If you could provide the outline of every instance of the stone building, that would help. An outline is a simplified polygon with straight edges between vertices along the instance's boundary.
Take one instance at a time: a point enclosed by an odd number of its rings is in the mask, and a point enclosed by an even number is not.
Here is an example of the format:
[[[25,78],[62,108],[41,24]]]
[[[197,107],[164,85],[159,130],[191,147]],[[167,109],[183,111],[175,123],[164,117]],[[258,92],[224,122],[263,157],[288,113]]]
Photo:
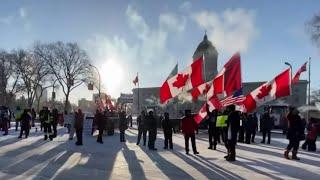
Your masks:
[[[160,104],[159,97],[160,87],[149,87],[136,89],[138,88],[133,89],[133,113],[136,114],[138,110],[154,109],[158,113],[169,112],[171,117],[178,117],[182,116],[185,109],[191,109],[193,113],[197,113],[205,101],[200,99],[196,102],[192,102],[191,96],[182,95],[171,100],[165,105]],[[203,65],[205,80],[208,81],[212,79],[216,76],[217,72],[217,67],[218,53],[216,49],[208,39],[205,33],[203,40],[197,47],[195,53],[194,51],[193,59],[197,60],[200,56],[204,56],[204,61]],[[267,104],[274,105],[288,105],[292,104],[299,107],[306,104],[307,87],[308,83],[306,80],[301,80],[296,84],[292,86],[292,96],[283,98],[273,101]],[[243,82],[243,94],[245,95],[258,87],[265,82]],[[139,103],[140,107],[138,109],[138,96],[139,98]]]

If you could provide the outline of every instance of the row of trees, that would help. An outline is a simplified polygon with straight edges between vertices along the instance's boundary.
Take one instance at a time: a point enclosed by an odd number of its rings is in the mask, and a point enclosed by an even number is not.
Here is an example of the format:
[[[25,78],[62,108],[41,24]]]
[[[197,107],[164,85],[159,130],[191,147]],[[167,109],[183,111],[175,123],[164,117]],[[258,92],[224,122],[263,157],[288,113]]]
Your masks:
[[[26,96],[27,102],[29,108],[33,107],[36,101],[37,109],[39,109],[39,105],[42,94],[45,89],[53,86],[54,82],[58,82],[65,97],[65,110],[69,110],[70,105],[69,100],[69,96],[71,92],[82,84],[92,80],[91,68],[89,65],[89,58],[85,51],[79,47],[77,43],[68,43],[57,42],[53,43],[36,43],[31,50],[20,49],[9,52],[4,50],[0,51],[0,102],[4,105],[10,105],[17,95],[22,94]]]

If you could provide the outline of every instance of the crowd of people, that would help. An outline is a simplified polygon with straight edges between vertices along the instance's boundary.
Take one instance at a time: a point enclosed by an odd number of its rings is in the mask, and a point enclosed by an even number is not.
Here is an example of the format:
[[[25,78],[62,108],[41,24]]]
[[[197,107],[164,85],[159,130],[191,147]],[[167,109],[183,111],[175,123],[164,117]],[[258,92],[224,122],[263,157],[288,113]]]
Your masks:
[[[215,110],[211,112],[207,109],[208,116],[205,119],[208,129],[208,149],[216,150],[217,144],[223,142],[228,153],[225,157],[227,161],[236,161],[236,143],[244,143],[248,144],[255,143],[255,136],[259,128],[262,134],[262,139],[261,143],[271,143],[271,131],[273,128],[273,120],[270,114],[270,107],[266,106],[258,121],[257,113],[242,113],[236,110],[235,105],[231,105],[221,112]],[[301,148],[310,151],[316,151],[316,141],[320,128],[319,122],[312,118],[309,121],[307,127],[307,137],[304,132],[306,125],[306,121],[299,115],[299,111],[294,107],[290,107],[289,112],[286,117],[288,123],[287,136],[289,143],[284,152],[284,158],[290,159],[289,154],[292,150],[292,155],[291,159],[299,160],[297,155],[300,143],[300,141],[305,140]],[[8,135],[8,130],[10,127],[10,120],[14,117],[16,124],[16,132],[20,124],[20,139],[23,135],[28,138],[31,127],[35,126],[35,122],[37,115],[34,109],[21,109],[17,107],[15,113],[3,105],[0,109],[0,126],[5,135]],[[141,138],[144,146],[148,145],[149,150],[156,151],[155,142],[157,137],[158,125],[158,120],[153,111],[142,111],[140,115],[136,118],[138,132],[136,145],[140,145]],[[59,114],[58,110],[54,108],[50,111],[46,106],[39,113],[40,130],[43,131],[44,140],[52,140],[57,137],[57,129],[59,118]],[[76,145],[83,146],[83,134],[85,115],[79,108],[77,111],[70,113],[65,112],[63,117],[69,134],[69,140],[74,139],[74,133],[76,133]],[[198,130],[198,126],[190,110],[185,110],[185,114],[180,123],[180,127],[185,139],[185,152],[189,156],[189,141],[191,140],[192,151],[195,155],[199,154],[196,145],[196,133]],[[94,115],[91,134],[98,129],[97,142],[103,144],[103,135],[108,125],[111,116],[109,110],[102,110],[98,109]],[[176,133],[176,129],[172,120],[166,111],[161,119],[160,124],[163,130],[164,138],[164,149],[173,149],[173,133]],[[125,137],[125,130],[132,126],[132,115],[127,115],[125,111],[120,111],[117,116],[120,136],[120,142],[126,142]]]

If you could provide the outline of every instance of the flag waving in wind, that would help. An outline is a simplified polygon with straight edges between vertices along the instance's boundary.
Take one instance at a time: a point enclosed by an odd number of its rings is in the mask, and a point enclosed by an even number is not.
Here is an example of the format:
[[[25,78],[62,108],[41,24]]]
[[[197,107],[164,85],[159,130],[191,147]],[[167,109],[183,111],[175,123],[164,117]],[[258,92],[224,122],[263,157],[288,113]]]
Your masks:
[[[196,60],[187,68],[182,72],[181,72],[166,80],[163,84],[160,89],[160,102],[163,103],[167,102],[170,99],[180,94],[180,93],[188,91],[204,83],[202,73],[202,69],[203,59],[201,56],[200,58]]]
[[[246,96],[245,100],[242,103],[243,112],[251,112],[258,107],[270,101],[277,99],[281,97],[289,96],[291,93],[291,69],[289,68],[284,71],[278,75],[272,80],[268,82],[265,83],[256,89]]]
[[[139,82],[138,73],[133,81],[134,85],[137,86],[135,85]]]
[[[292,80],[293,85],[294,84],[298,82],[300,78],[301,73],[307,71],[307,67],[305,66],[307,66],[307,62],[305,62],[300,68],[297,72]]]
[[[233,95],[234,91],[241,89],[242,85],[241,70],[241,61],[240,54],[236,52],[231,58],[224,66],[223,68],[218,74],[213,81],[213,83],[209,90],[207,95],[208,99],[215,95],[222,94],[225,96],[229,96]]]

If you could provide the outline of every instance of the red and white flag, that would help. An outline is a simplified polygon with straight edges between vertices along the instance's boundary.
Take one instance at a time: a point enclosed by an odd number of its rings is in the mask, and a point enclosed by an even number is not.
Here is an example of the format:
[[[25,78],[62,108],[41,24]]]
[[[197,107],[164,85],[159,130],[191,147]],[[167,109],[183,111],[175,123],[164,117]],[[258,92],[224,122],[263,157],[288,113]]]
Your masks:
[[[170,99],[178,95],[182,92],[185,92],[190,90],[204,83],[202,74],[202,70],[203,58],[201,57],[195,61],[187,68],[182,72],[177,74],[174,76],[165,81],[160,89],[160,102],[163,103],[167,102]]]
[[[210,112],[211,112],[216,109],[219,110],[223,108],[222,104],[220,102],[216,96],[213,96],[209,101],[202,106],[199,112],[194,118],[196,123],[199,124],[207,115],[207,106],[210,106],[208,107]]]
[[[291,70],[289,67],[288,69],[284,71],[280,74],[270,81],[265,83],[256,89],[246,96],[245,100],[242,103],[242,110],[240,111],[247,112],[251,112],[257,108],[258,107],[270,101],[277,99],[281,97],[289,96],[291,93]]]
[[[307,71],[307,62],[305,62],[300,68],[297,72],[292,80],[293,85],[294,84],[298,82],[300,78],[301,73]]]
[[[240,54],[236,52],[231,58],[224,66],[223,68],[218,74],[213,81],[213,83],[209,90],[207,94],[207,98],[209,99],[215,95],[222,94],[225,96],[229,96],[233,95],[234,91],[240,89],[241,89],[242,85],[241,70],[241,61]]]
[[[193,100],[196,101],[200,95],[205,94],[208,92],[212,84],[212,81],[207,82],[205,83],[200,85],[192,90],[191,93]]]
[[[138,73],[133,81],[134,85],[137,86],[135,85],[139,82]]]

